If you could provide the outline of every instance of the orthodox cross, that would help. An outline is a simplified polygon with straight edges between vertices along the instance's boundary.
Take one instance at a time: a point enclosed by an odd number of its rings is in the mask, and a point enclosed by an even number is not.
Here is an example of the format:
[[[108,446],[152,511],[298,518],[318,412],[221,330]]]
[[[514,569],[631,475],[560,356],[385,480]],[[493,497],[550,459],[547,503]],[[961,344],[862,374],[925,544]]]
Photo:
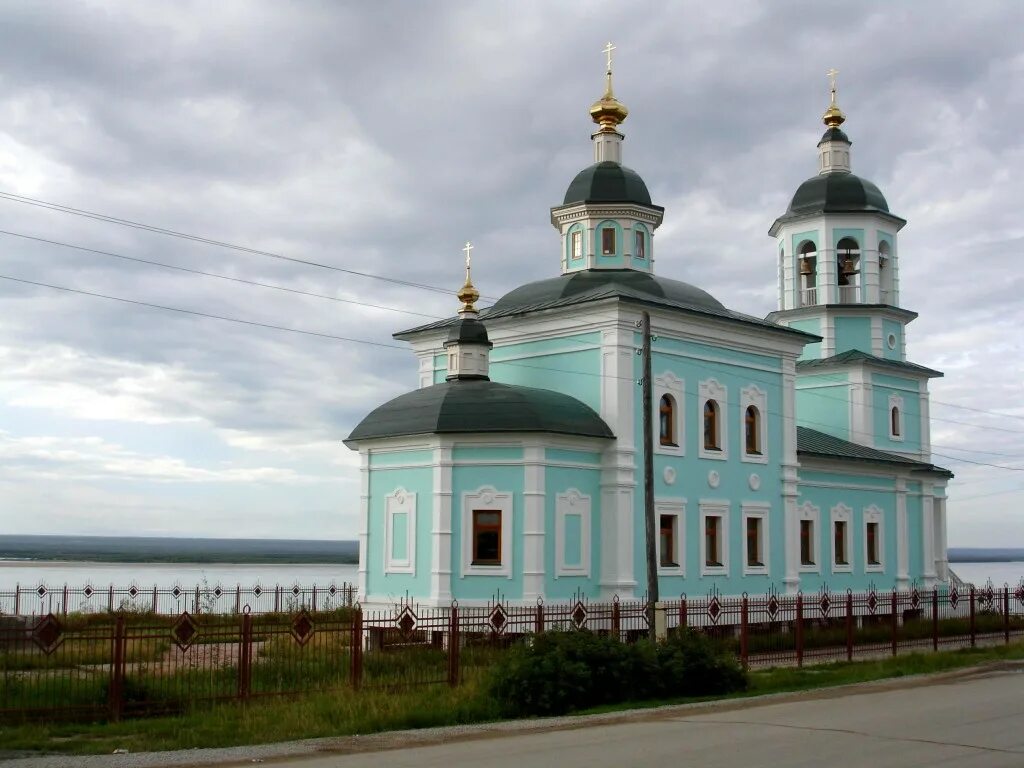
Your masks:
[[[467,241],[463,249],[465,256],[465,260],[467,275],[468,276],[470,270],[471,264],[471,253],[474,247],[471,242]]]
[[[606,45],[603,51],[606,55],[607,61],[607,71],[610,73],[612,70],[612,52],[617,48],[609,41]]]
[[[831,94],[831,103],[835,105],[836,89],[836,77],[838,74],[838,70],[832,68],[826,73],[829,78]]]

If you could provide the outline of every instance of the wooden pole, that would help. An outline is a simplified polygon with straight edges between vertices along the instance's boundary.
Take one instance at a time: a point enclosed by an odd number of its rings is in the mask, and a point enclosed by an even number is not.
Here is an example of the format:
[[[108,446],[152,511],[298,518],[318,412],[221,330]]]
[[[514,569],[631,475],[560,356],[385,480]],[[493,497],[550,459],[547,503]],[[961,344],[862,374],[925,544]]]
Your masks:
[[[651,321],[649,313],[644,311],[641,318],[642,338],[642,404],[643,426],[644,490],[648,595],[648,618],[649,638],[652,642],[656,640],[655,613],[655,604],[659,601],[657,574],[656,534],[654,495],[653,432]]]

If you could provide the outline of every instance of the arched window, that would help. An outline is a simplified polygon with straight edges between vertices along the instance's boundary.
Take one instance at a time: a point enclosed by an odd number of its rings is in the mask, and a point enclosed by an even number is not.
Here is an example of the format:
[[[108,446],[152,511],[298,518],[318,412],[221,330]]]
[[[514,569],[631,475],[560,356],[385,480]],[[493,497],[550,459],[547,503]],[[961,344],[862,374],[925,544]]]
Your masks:
[[[814,243],[809,241],[804,241],[799,249],[798,269],[799,267],[801,294],[801,306],[812,306],[818,304],[817,289],[816,260],[816,247]]]
[[[720,439],[720,430],[719,407],[717,402],[709,399],[705,402],[703,410],[704,432],[704,449],[717,451],[721,450]]]
[[[616,254],[616,233],[614,228],[610,227],[606,227],[601,230],[601,249],[602,255],[610,255],[612,256]]]
[[[851,303],[859,300],[858,293],[860,266],[860,247],[855,239],[848,237],[844,237],[837,243],[837,283],[839,287],[839,294],[838,298],[841,303]]]
[[[899,408],[896,406],[891,407],[891,435],[895,437],[901,436],[901,416]]]
[[[761,455],[761,416],[757,407],[751,405],[746,408],[745,415],[745,439],[746,453],[749,455]]]
[[[637,228],[634,232],[634,257],[638,259],[646,259],[645,235],[643,231]]]
[[[676,405],[674,399],[671,395],[665,394],[660,398],[659,415],[659,426],[660,436],[659,441],[662,446],[677,446],[676,429]]]

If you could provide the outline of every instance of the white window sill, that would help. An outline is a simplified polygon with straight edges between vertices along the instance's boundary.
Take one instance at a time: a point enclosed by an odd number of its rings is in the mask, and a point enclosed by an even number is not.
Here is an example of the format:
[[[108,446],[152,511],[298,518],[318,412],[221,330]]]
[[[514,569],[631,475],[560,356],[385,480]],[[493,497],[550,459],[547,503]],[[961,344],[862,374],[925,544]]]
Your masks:
[[[461,576],[463,579],[467,576],[489,576],[511,578],[511,570],[508,566],[502,565],[496,565],[492,566],[484,565],[464,565]]]
[[[657,454],[680,456],[685,455],[683,446],[679,445],[674,446],[672,445],[664,445],[659,442],[655,444],[654,453]]]
[[[767,565],[748,565],[744,567],[744,575],[768,575],[769,569]]]
[[[723,461],[728,461],[728,454],[724,451],[711,451],[704,449],[700,449],[699,454],[699,458]]]
[[[726,565],[714,566],[705,565],[702,569],[701,574],[703,576],[728,576],[728,569]]]
[[[832,573],[852,573],[853,569],[852,564],[833,564],[832,569]]]
[[[387,563],[384,570],[385,574],[415,574],[415,569],[411,564],[393,563]]]
[[[809,573],[820,574],[820,567],[816,564],[801,564],[798,568],[798,572],[803,573]]]
[[[745,463],[768,464],[769,460],[768,456],[764,454],[751,454],[743,453],[741,456],[741,461]]]
[[[884,564],[880,563],[876,564],[868,564],[865,568],[865,572],[872,573],[883,573],[885,570]]]
[[[659,566],[656,573],[660,576],[670,576],[681,577],[685,576],[685,569],[681,566]]]
[[[564,567],[556,569],[555,578],[570,577],[589,577],[590,574],[588,569],[581,567],[573,567]]]

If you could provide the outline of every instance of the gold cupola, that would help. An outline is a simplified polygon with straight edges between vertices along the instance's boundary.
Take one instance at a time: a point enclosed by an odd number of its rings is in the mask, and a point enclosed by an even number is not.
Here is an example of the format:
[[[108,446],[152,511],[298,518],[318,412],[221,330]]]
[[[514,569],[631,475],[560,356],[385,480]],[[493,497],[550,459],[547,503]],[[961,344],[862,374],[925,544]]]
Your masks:
[[[838,106],[836,102],[836,76],[839,72],[834,69],[830,69],[828,73],[830,84],[831,101],[829,106],[823,115],[823,121],[826,126],[830,128],[838,128],[846,119],[844,114]]]
[[[606,82],[604,95],[592,105],[589,111],[593,121],[600,126],[598,133],[617,133],[617,126],[623,122],[628,115],[628,108],[616,99],[613,93],[612,76],[612,51],[616,49],[609,41],[604,50],[607,57]]]

